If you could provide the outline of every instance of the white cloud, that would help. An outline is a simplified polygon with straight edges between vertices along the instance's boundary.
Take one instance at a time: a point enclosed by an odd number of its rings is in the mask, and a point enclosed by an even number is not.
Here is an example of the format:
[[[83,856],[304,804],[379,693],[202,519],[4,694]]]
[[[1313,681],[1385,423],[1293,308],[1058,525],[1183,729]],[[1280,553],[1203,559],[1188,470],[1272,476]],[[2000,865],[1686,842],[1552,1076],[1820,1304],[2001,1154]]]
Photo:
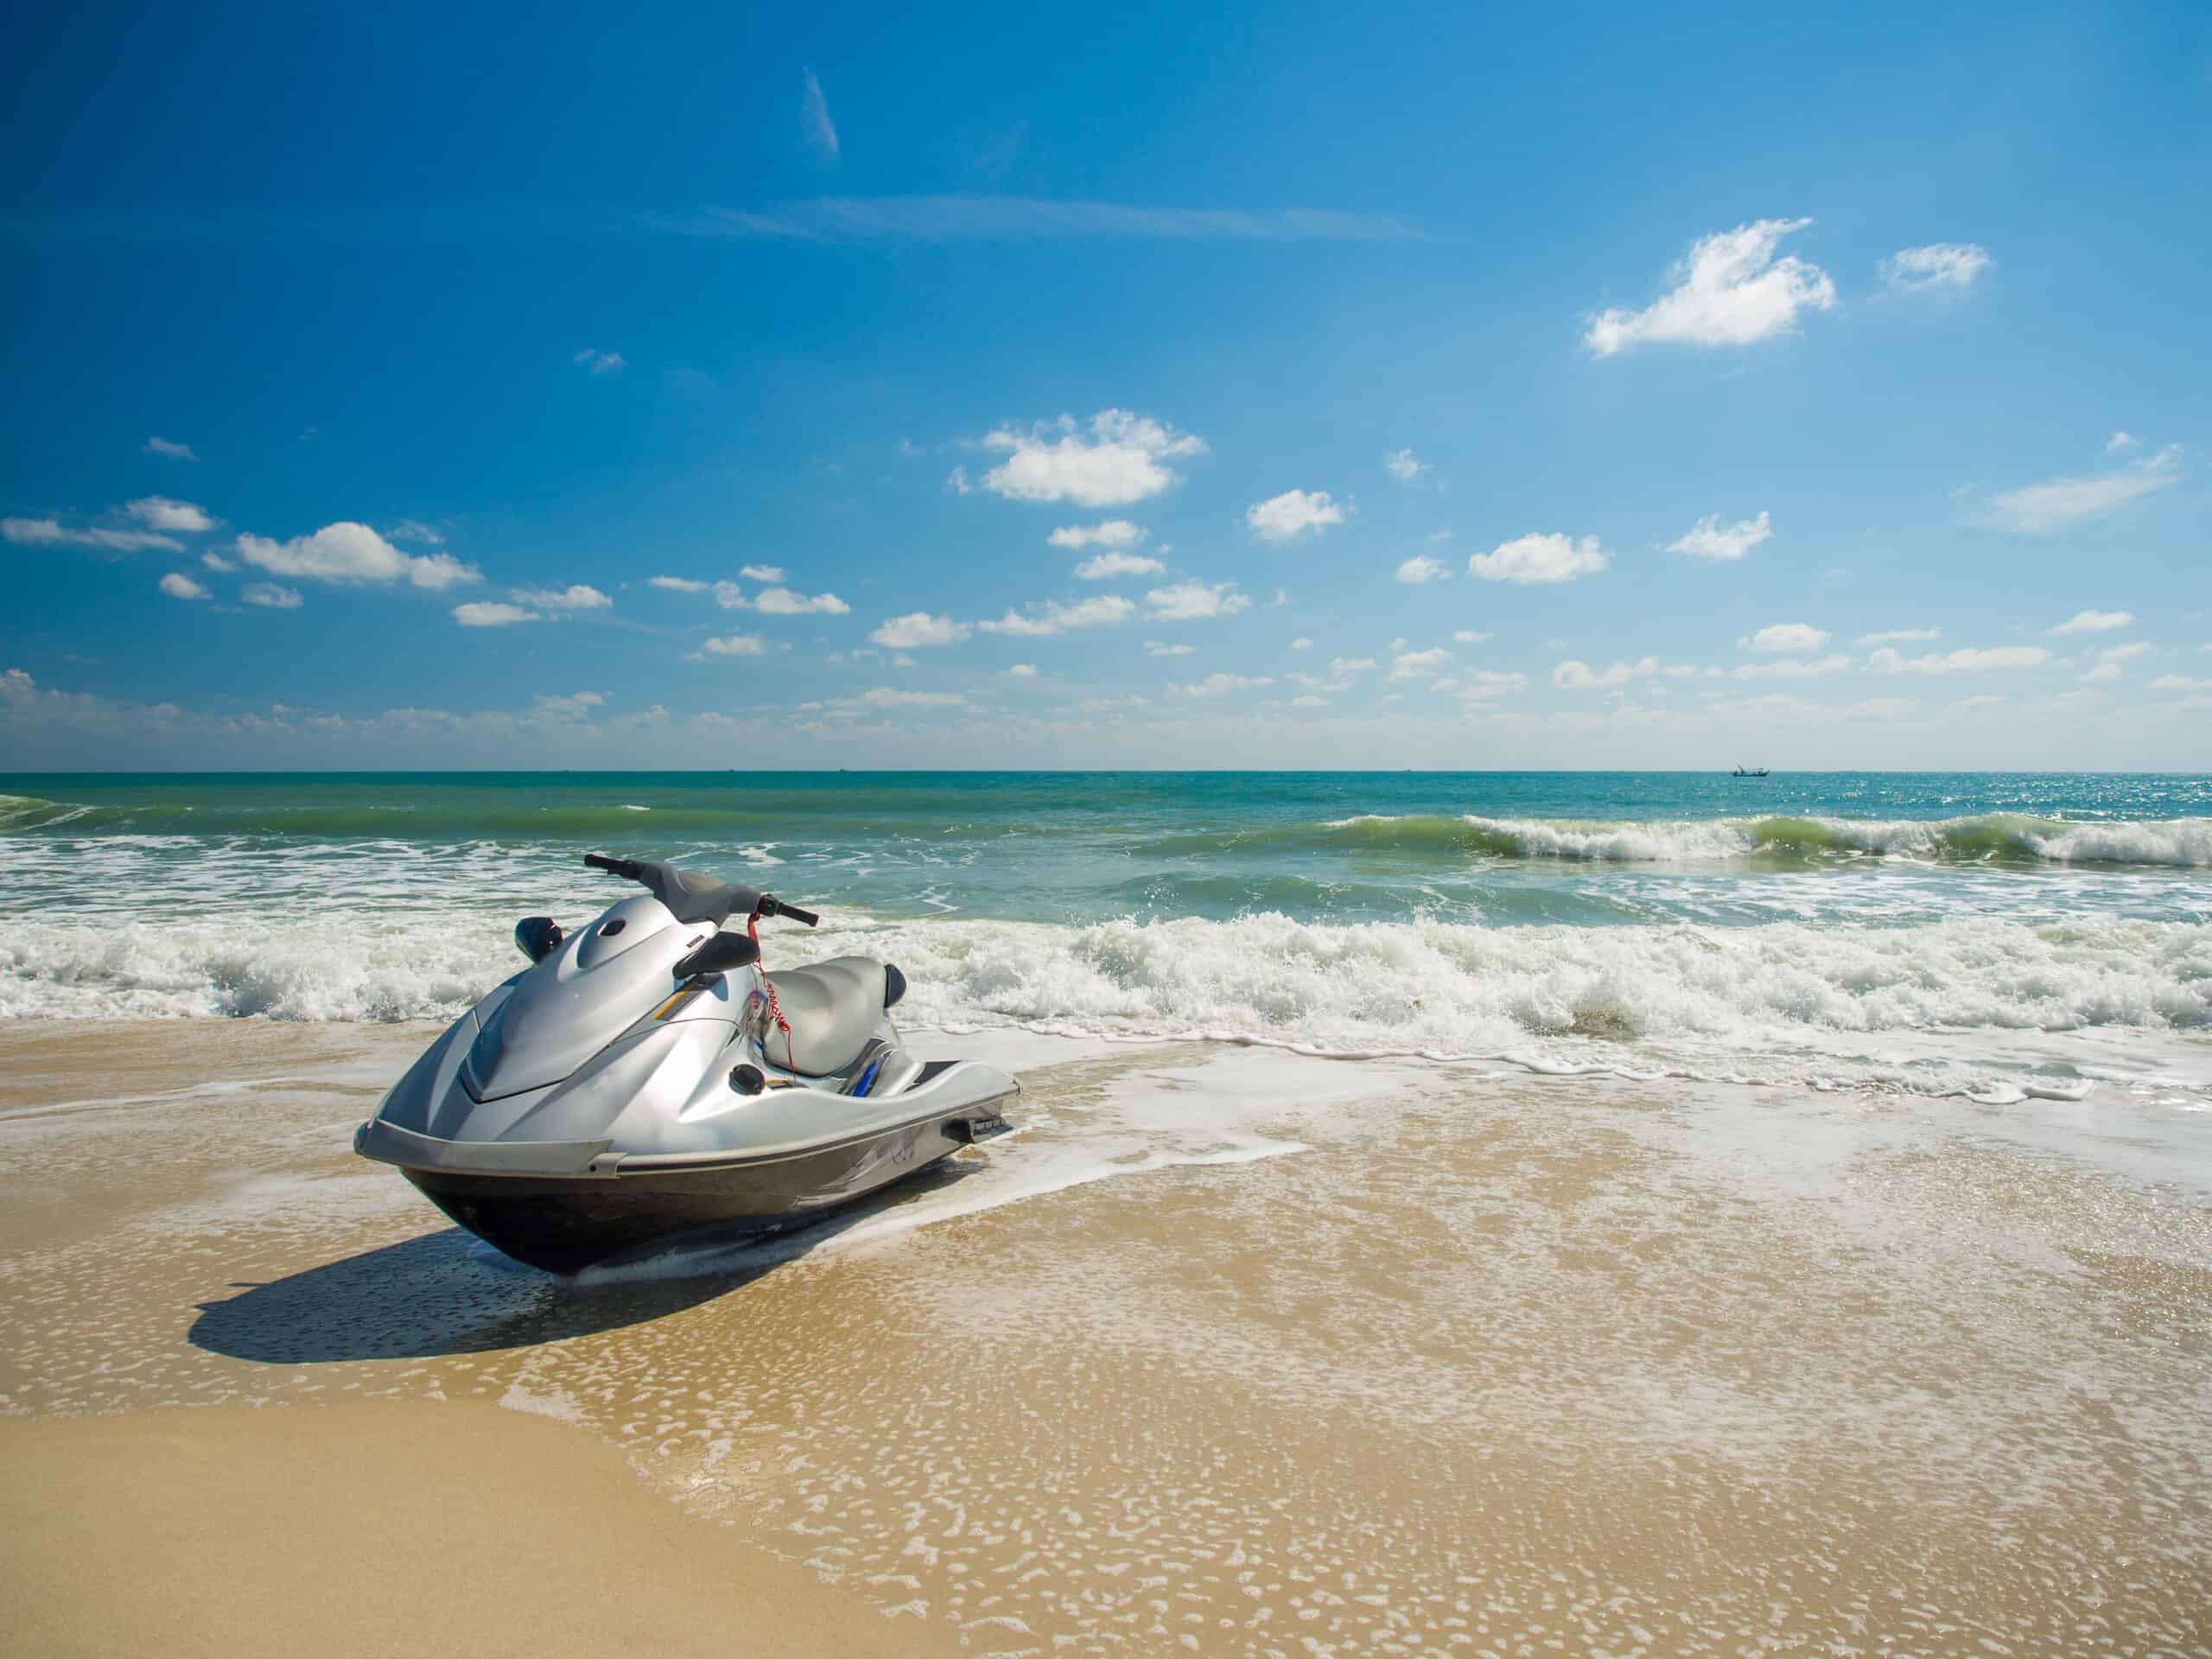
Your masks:
[[[1309,637],[1299,636],[1289,642],[1289,649],[1302,652],[1312,648],[1314,643]]]
[[[1120,595],[1102,594],[1069,605],[1046,601],[1038,613],[1027,615],[1009,608],[1001,619],[980,622],[977,626],[982,632],[1022,637],[1047,637],[1070,631],[1117,625],[1135,613],[1135,602]]]
[[[1849,657],[1839,652],[1817,659],[1786,658],[1765,663],[1741,664],[1733,670],[1733,677],[1741,680],[1762,678],[1810,678],[1843,671],[1850,666]]]
[[[2104,446],[2103,453],[2108,456],[2131,450],[2138,447],[2139,441],[2123,429],[2114,431]]]
[[[535,588],[525,588],[511,590],[511,597],[525,605],[556,610],[574,611],[608,607],[613,603],[607,594],[588,585],[575,584],[564,589]]]
[[[2171,674],[2160,677],[2148,683],[2148,690],[2161,691],[2177,691],[2190,692],[2212,690],[2212,678],[2201,678],[2177,674]]]
[[[2177,481],[2180,446],[2171,444],[2157,454],[2090,477],[2058,476],[1990,497],[1983,520],[1994,528],[2024,534],[2050,534],[2110,513]]]
[[[605,699],[601,694],[588,691],[564,695],[540,694],[535,701],[535,711],[541,715],[559,719],[577,718],[604,704]]]
[[[1402,652],[1395,656],[1389,678],[1393,683],[1428,677],[1452,661],[1452,654],[1448,649],[1439,647],[1420,651]]]
[[[1231,616],[1249,607],[1249,597],[1236,591],[1233,581],[1211,585],[1197,579],[1148,591],[1145,596],[1150,620],[1182,621]]]
[[[1273,590],[1272,595],[1268,603],[1270,608],[1279,607],[1289,603],[1288,595],[1284,588],[1279,586]]]
[[[1363,672],[1374,671],[1378,667],[1376,659],[1370,658],[1351,658],[1338,657],[1331,661],[1331,673],[1336,677],[1344,677]]]
[[[2150,653],[2152,648],[2149,644],[2138,641],[2105,649],[2098,652],[2094,665],[2080,677],[2085,683],[2107,682],[2122,677],[2124,664]]]
[[[1329,493],[1294,489],[1249,506],[1244,518],[1249,526],[1262,539],[1274,543],[1284,543],[1309,531],[1318,533],[1324,528],[1344,522],[1348,508],[1334,502]]]
[[[727,609],[748,609],[752,607],[752,601],[736,582],[722,579],[713,583],[713,589],[718,607]]]
[[[596,351],[591,348],[586,348],[573,354],[572,362],[587,366],[590,373],[595,376],[614,372],[626,366],[626,359],[618,353]]]
[[[2133,626],[2136,620],[2133,613],[2123,611],[2105,611],[2086,609],[2077,613],[2071,618],[2048,631],[2054,635],[2117,631]]]
[[[1071,525],[1054,529],[1046,538],[1049,545],[1074,550],[1094,545],[1109,548],[1130,548],[1140,544],[1148,537],[1148,532],[1128,519],[1107,519],[1093,526]]]
[[[1189,644],[1173,644],[1147,639],[1143,645],[1147,655],[1155,658],[1175,658],[1192,654],[1197,647]]]
[[[727,636],[709,638],[703,641],[702,650],[704,654],[726,657],[758,657],[766,653],[766,642],[761,636],[741,632]]]
[[[1500,544],[1490,553],[1470,556],[1468,570],[1480,579],[1528,583],[1546,583],[1568,581],[1605,569],[1611,557],[1595,537],[1585,537],[1579,543],[1564,534],[1529,534]]]
[[[963,694],[927,692],[880,686],[868,690],[854,701],[872,708],[944,708],[965,706],[968,701]]]
[[[199,533],[214,530],[219,523],[197,505],[155,495],[127,503],[125,512],[152,530],[168,532]]]
[[[289,610],[302,607],[303,601],[298,591],[273,582],[262,582],[247,584],[241,591],[241,598],[247,604],[265,608]]]
[[[238,568],[236,562],[213,550],[201,552],[200,561],[204,567],[218,573],[231,573]]]
[[[143,452],[172,459],[195,461],[199,459],[188,443],[173,442],[155,435],[148,438],[143,447]]]
[[[1196,698],[1213,697],[1232,692],[1263,688],[1274,683],[1271,677],[1249,677],[1226,672],[1217,672],[1200,681],[1186,684],[1170,683],[1166,689],[1171,695]]]
[[[1683,535],[1665,550],[1715,561],[1730,562],[1739,560],[1751,549],[1769,540],[1772,532],[1768,512],[1761,511],[1755,518],[1744,520],[1725,528],[1719,524],[1717,514],[1702,517]]]
[[[388,539],[434,546],[444,545],[447,538],[444,534],[434,527],[416,519],[409,518],[390,527],[384,532]]]
[[[1395,582],[1413,585],[1421,585],[1434,580],[1449,579],[1450,569],[1444,562],[1425,555],[1418,555],[1406,559],[1396,567],[1394,575]]]
[[[1094,697],[1083,700],[1077,706],[1079,711],[1087,714],[1109,713],[1127,709],[1149,706],[1151,699],[1141,695],[1130,695],[1118,697]]]
[[[1484,699],[1517,694],[1527,688],[1528,679],[1523,673],[1488,671],[1476,671],[1460,677],[1457,689],[1459,696],[1467,699]]]
[[[1456,643],[1470,645],[1485,643],[1494,636],[1491,632],[1462,629],[1455,632],[1452,637]]]
[[[2052,652],[2043,647],[1962,648],[1948,653],[1930,653],[1908,659],[1887,646],[1872,652],[1866,664],[1872,671],[1885,673],[1913,672],[1936,674],[2034,668],[2050,662]]]
[[[1025,679],[1035,677],[1039,671],[1035,664],[1022,663],[1010,665],[1006,671],[1010,677]]]
[[[1309,708],[1327,706],[1327,698],[1311,694],[1302,694],[1290,700],[1292,708]]]
[[[956,466],[947,475],[944,486],[947,493],[963,496],[971,493],[976,486],[970,482],[964,466]]]
[[[1762,628],[1747,639],[1738,639],[1738,647],[1769,652],[1784,652],[1816,650],[1827,644],[1832,636],[1827,631],[1800,622],[1772,625]]]
[[[754,607],[765,615],[795,615],[814,613],[840,615],[849,613],[851,607],[836,594],[829,592],[810,597],[782,587],[770,587],[759,593],[754,601]]]
[[[1659,341],[1713,346],[1746,344],[1795,332],[1801,310],[1827,310],[1836,303],[1835,287],[1826,272],[1793,255],[1774,258],[1778,240],[1812,222],[1803,219],[1764,219],[1700,238],[1669,275],[1675,286],[1643,311],[1612,308],[1591,319],[1584,340],[1594,354],[1605,358],[1637,343]]]
[[[1893,289],[1916,291],[1942,288],[1968,289],[1994,264],[1986,250],[1977,245],[1936,244],[1902,250],[1880,264],[1880,272],[1885,283]]]
[[[342,520],[306,536],[282,542],[251,535],[240,535],[234,543],[240,558],[276,575],[346,583],[405,581],[417,587],[435,590],[480,580],[478,570],[443,553],[416,556],[403,553],[367,525]]]
[[[452,615],[461,626],[473,628],[495,627],[543,620],[537,613],[508,603],[492,601],[465,602],[452,608]]]
[[[158,584],[160,591],[173,598],[187,601],[204,601],[210,597],[210,592],[205,586],[188,576],[177,573],[163,575]]]
[[[1594,671],[1580,660],[1569,659],[1556,664],[1550,677],[1554,687],[1573,690],[1615,688],[1635,679],[1648,677],[1659,671],[1660,664],[1656,658],[1648,656],[1634,662],[1616,661],[1603,671]]]
[[[1941,638],[1942,629],[1936,627],[1897,629],[1872,632],[1859,636],[1855,643],[1862,648],[1891,644],[1929,642]]]
[[[802,99],[803,123],[810,143],[826,159],[836,162],[841,155],[840,141],[819,82],[812,71],[809,68],[804,70]]]
[[[656,588],[695,594],[707,592],[712,585],[706,581],[666,575],[655,575],[648,579],[648,585]]]
[[[948,645],[968,637],[969,626],[948,617],[918,612],[887,620],[869,634],[870,641],[890,649],[899,650]]]
[[[1001,427],[985,436],[982,446],[1007,457],[985,474],[984,486],[1004,498],[1036,502],[1067,501],[1090,507],[1123,505],[1150,498],[1168,489],[1179,477],[1164,461],[1205,453],[1205,444],[1194,435],[1178,433],[1169,424],[1112,408],[1093,415],[1086,438],[1071,416],[1022,431]],[[964,493],[968,486],[964,473],[957,469],[949,485]]]
[[[1384,467],[1390,476],[1401,482],[1412,482],[1424,471],[1431,470],[1431,464],[1419,459],[1408,447],[1387,454],[1383,460]]]
[[[1110,552],[1096,556],[1078,564],[1074,573],[1079,580],[1094,581],[1125,576],[1136,576],[1165,574],[1166,565],[1157,558],[1120,552]]]
[[[124,531],[98,528],[65,528],[54,518],[34,519],[11,518],[0,519],[0,538],[20,545],[85,545],[113,551],[130,551],[157,548],[181,552],[183,545],[171,536],[146,531]]]
[[[740,575],[746,579],[772,584],[781,584],[786,580],[786,572],[783,567],[761,564],[747,564],[741,568]]]

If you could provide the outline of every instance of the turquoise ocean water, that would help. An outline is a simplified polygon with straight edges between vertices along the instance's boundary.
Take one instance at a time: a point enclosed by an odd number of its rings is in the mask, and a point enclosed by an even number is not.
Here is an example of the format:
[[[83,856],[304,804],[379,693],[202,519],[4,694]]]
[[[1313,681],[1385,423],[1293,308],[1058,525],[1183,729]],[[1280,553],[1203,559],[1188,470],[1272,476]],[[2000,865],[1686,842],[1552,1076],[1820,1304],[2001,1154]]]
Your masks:
[[[664,858],[748,880],[825,912],[823,935],[779,942],[792,958],[840,948],[897,956],[917,979],[917,1017],[1300,1044],[1337,1052],[1511,1053],[1541,1065],[1766,1071],[1901,1085],[2133,1067],[2156,1086],[2190,1084],[2212,1026],[2212,779],[2204,775],[1514,773],[835,773],[0,776],[0,1013],[20,1015],[197,1014],[371,1020],[449,1015],[513,969],[506,928],[529,911],[580,919],[614,897],[613,883],[580,868],[586,849]]]

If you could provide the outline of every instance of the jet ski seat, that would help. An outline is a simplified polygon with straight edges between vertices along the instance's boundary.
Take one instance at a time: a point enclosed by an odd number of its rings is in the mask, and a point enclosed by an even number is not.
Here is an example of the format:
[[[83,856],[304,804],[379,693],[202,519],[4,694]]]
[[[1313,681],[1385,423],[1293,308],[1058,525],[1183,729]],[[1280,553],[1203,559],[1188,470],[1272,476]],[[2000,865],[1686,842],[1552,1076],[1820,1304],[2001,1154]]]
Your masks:
[[[857,1059],[873,1035],[888,1003],[893,970],[874,958],[853,956],[769,973],[781,1011],[791,1027],[788,1061],[794,1071],[819,1077],[842,1071]],[[772,1059],[785,1059],[784,1033],[772,1027],[766,1047]]]

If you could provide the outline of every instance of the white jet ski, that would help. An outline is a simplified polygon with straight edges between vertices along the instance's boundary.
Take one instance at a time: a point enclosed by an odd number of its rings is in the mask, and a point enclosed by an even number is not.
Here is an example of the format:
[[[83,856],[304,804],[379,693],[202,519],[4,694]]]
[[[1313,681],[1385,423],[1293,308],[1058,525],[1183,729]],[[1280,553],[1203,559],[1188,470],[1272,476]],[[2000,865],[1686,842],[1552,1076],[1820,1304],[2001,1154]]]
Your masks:
[[[544,916],[524,918],[514,936],[532,965],[492,991],[413,1065],[354,1136],[359,1154],[393,1165],[454,1221],[512,1257],[559,1274],[678,1238],[743,1238],[798,1227],[1008,1128],[999,1109],[1020,1090],[1011,1075],[977,1062],[918,1059],[904,1048],[890,1013],[906,988],[896,966],[855,955],[767,974],[761,966],[758,922],[779,916],[815,926],[819,917],[755,890],[664,864],[588,855],[585,862],[644,887],[571,935]]]

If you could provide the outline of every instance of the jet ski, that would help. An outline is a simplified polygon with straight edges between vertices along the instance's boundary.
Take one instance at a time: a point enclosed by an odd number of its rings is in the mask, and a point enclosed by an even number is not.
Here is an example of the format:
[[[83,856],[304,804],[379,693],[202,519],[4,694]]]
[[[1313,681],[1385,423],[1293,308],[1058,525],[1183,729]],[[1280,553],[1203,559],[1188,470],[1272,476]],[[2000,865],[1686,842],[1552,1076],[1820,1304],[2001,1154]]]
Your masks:
[[[795,1229],[1008,1128],[1000,1109],[1020,1091],[1014,1077],[976,1061],[919,1059],[904,1046],[891,1015],[907,986],[896,965],[852,955],[769,973],[761,962],[759,923],[779,917],[814,927],[820,917],[766,893],[669,865],[591,854],[584,862],[642,887],[571,934],[547,916],[523,918],[514,938],[531,965],[485,995],[410,1067],[354,1135],[359,1154],[394,1166],[449,1218],[512,1258],[559,1274],[678,1240],[748,1238]]]

